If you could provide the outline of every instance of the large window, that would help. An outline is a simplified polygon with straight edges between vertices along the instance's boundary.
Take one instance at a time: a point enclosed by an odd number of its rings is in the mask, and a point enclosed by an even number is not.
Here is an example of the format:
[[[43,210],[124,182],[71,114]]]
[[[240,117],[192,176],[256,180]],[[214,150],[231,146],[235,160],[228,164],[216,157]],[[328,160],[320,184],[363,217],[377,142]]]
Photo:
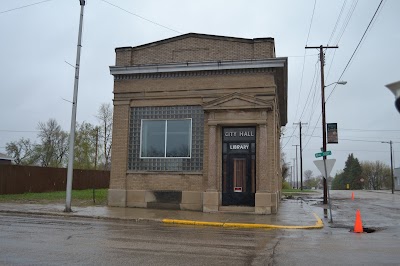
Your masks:
[[[145,107],[131,107],[129,130],[129,150],[128,171],[170,171],[201,172],[203,168],[204,111],[201,106],[147,106]],[[173,156],[185,156],[183,157],[171,157]],[[179,146],[186,148],[178,149]]]
[[[168,120],[149,120],[143,119],[141,127],[141,147],[140,158],[191,158],[191,143],[192,121],[191,119]]]

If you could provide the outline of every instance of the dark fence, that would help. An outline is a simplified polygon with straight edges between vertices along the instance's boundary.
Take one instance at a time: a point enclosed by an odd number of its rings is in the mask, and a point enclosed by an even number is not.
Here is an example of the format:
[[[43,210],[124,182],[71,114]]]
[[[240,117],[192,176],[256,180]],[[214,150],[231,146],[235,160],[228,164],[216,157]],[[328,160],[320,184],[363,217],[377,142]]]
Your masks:
[[[17,194],[29,192],[41,192],[62,191],[66,191],[67,169],[65,168],[58,168],[14,165],[0,165],[0,194]],[[86,170],[75,169],[73,173],[73,181],[72,188],[78,190],[96,188],[94,189],[109,188],[110,175],[110,171]]]

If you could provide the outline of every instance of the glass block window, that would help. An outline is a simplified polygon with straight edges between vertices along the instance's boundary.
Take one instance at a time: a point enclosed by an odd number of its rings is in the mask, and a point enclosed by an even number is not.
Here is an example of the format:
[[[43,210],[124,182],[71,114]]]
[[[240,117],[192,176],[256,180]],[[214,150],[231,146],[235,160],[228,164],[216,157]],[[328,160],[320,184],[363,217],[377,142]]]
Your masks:
[[[130,126],[129,157],[128,170],[139,171],[201,171],[203,167],[203,153],[204,113],[201,106],[175,106],[171,107],[131,107]]]
[[[169,158],[173,157],[190,158],[191,150],[191,119],[184,119],[182,120],[142,120],[141,133],[141,158]]]

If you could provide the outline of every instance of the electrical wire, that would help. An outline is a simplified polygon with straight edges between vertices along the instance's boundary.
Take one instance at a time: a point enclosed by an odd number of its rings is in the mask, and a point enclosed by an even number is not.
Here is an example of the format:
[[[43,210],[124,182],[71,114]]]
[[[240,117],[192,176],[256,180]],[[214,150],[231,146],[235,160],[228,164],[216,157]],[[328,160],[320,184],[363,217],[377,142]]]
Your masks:
[[[101,0],[101,1],[106,3],[123,11],[141,19],[151,23],[155,25],[159,26],[174,32],[181,34],[183,34],[182,32],[178,31],[167,26],[165,26],[161,24],[151,20],[139,15],[125,9],[119,6],[109,2],[105,0]]]
[[[370,27],[384,0],[381,0],[375,12],[361,38],[353,53],[340,76],[337,80],[341,80],[341,79],[351,62],[359,47]],[[337,86],[337,84],[335,84],[335,85],[331,92],[328,96],[325,102],[327,102]]]
[[[348,0],[344,1],[340,12],[337,19],[333,30],[329,39],[328,44],[329,45],[333,37],[338,25],[340,20],[343,13],[344,8],[346,5],[347,1]]]
[[[17,10],[32,6],[40,4],[51,1],[54,1],[52,0],[46,0],[42,1],[26,5],[14,8],[8,10],[0,11],[0,14],[2,14]]]
[[[32,132],[41,132],[37,130],[1,130],[0,128],[0,132],[11,132],[9,133],[23,132],[27,133]]]
[[[296,121],[299,106],[300,102],[300,98],[303,84],[304,72],[305,66],[305,62],[306,50],[305,48],[304,54],[304,58],[303,62],[301,78],[300,82],[300,86],[298,98],[296,110],[295,115],[295,119]],[[310,22],[308,33],[306,41],[306,47],[308,44],[308,42],[312,26],[314,14],[315,13],[316,1],[316,0],[314,2],[313,10]]]
[[[302,70],[300,85],[299,94],[296,110],[295,115],[295,121],[296,119],[300,101],[300,97],[302,88],[304,74],[305,62],[306,54],[306,50],[305,48],[304,55]],[[315,11],[316,4],[316,0],[314,2],[312,14],[311,18],[308,32],[306,42],[306,46],[307,46],[311,30]],[[283,145],[282,149],[284,149],[290,141],[294,134],[297,128],[296,126],[293,131],[290,137],[287,142]],[[105,0],[101,0],[103,1]]]
[[[300,116],[299,121],[301,121],[304,113],[307,107],[308,107],[307,103],[308,105],[309,98],[311,94],[314,82],[316,77],[317,72],[318,60],[315,65],[315,67],[313,79],[311,85],[306,101],[304,105],[304,107]]]
[[[336,42],[336,46],[340,41],[352,17],[355,9],[358,3],[358,0],[354,0],[346,17],[341,29],[339,32]]]

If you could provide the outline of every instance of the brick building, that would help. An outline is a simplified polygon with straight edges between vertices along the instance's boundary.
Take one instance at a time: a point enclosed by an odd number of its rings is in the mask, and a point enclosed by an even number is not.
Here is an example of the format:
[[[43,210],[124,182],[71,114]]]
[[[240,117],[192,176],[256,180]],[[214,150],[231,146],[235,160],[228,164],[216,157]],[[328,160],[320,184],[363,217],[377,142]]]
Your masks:
[[[274,38],[246,39],[190,33],[179,36],[135,47],[116,48],[116,64],[109,69],[114,78],[114,114],[112,159],[109,198],[109,206],[182,209],[209,212],[233,210],[261,214],[276,213],[278,206],[281,188],[280,145],[280,128],[287,123],[287,58],[275,58]]]

